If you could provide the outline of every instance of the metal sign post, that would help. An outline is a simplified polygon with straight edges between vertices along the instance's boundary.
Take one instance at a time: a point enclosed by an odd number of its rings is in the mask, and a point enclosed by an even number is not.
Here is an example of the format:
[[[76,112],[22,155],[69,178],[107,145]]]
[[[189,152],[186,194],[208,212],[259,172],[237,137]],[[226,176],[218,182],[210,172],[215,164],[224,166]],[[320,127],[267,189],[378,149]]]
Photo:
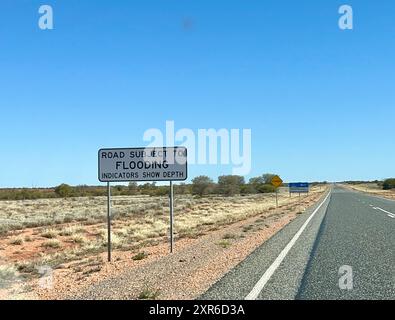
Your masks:
[[[108,230],[107,238],[108,258],[108,262],[112,261],[111,260],[111,191],[110,182],[107,182],[107,232]]]
[[[276,192],[276,208],[278,208],[278,188],[282,185],[283,181],[280,177],[276,175],[272,178],[271,183],[276,189],[275,194]]]
[[[276,208],[278,208],[278,188],[276,188]]]
[[[170,253],[173,253],[174,240],[173,229],[174,216],[173,195],[173,183],[174,182],[170,181]]]

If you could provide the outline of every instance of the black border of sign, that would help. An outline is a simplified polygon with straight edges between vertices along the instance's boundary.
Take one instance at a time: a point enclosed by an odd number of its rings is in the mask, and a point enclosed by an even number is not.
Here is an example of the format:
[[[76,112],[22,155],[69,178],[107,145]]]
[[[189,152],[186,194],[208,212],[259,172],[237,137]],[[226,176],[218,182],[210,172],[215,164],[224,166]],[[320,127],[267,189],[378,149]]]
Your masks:
[[[184,181],[188,179],[188,155],[187,148],[183,146],[176,146],[172,147],[137,147],[129,148],[131,147],[119,148],[102,148],[98,150],[98,180],[103,183],[122,182],[129,182],[133,181],[138,182],[143,182],[148,181],[146,182],[159,181]],[[186,155],[186,178],[181,180],[180,179],[172,180],[174,179],[169,179],[163,180],[165,179],[156,180],[158,179],[146,180],[120,180],[104,181],[100,179],[100,153],[101,151],[110,150],[124,150],[126,149],[131,150],[144,149],[148,149],[146,148],[159,149],[171,149],[169,148],[178,149],[185,149]]]

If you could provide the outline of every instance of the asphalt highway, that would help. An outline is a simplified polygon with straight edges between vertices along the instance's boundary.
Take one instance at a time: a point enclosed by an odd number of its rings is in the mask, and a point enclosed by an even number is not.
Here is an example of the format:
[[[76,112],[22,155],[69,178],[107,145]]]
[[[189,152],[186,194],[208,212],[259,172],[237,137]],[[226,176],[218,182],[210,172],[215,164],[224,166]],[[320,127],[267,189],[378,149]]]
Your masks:
[[[201,299],[301,299],[305,300],[324,299],[395,299],[395,201],[388,200],[349,190],[336,185],[315,206],[297,218],[257,249],[241,263],[226,274],[203,295]]]

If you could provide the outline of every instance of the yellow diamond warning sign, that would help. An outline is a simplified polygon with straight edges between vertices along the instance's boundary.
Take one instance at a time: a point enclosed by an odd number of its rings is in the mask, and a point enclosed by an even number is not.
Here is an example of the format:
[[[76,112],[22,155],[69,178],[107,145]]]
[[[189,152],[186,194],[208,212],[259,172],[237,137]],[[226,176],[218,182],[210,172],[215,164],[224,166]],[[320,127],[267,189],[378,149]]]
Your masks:
[[[274,176],[271,181],[272,185],[277,188],[282,185],[283,181],[279,176]]]

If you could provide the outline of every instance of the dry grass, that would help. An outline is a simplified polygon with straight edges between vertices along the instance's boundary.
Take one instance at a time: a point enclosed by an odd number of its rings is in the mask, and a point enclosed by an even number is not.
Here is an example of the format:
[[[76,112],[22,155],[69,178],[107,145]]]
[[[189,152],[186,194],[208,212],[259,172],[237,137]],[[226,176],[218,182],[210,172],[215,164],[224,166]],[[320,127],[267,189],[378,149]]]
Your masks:
[[[57,237],[58,233],[57,234],[56,230],[52,230],[48,229],[41,233],[41,236],[48,239],[55,239]]]
[[[0,221],[11,231],[18,225],[18,237],[12,238],[4,236],[0,238],[0,247],[2,241],[12,241],[20,247],[21,254],[10,253],[8,257],[15,262],[24,261],[28,264],[35,265],[46,264],[54,266],[70,261],[78,260],[105,251],[107,243],[107,232],[105,219],[106,205],[106,197],[96,198],[50,199],[11,201],[0,201]],[[190,237],[195,238],[209,231],[218,229],[226,225],[252,217],[270,214],[275,208],[275,194],[261,194],[257,195],[227,197],[215,196],[204,198],[195,198],[189,195],[175,196],[175,222],[174,229],[176,238]],[[149,244],[159,241],[166,241],[169,227],[169,218],[168,197],[128,196],[113,197],[112,238],[112,245],[114,249],[127,250],[138,250]],[[279,192],[279,204],[285,206],[296,205],[299,201],[298,197],[290,197],[286,191]],[[236,235],[227,235],[219,245],[224,247],[228,247]],[[312,189],[312,193],[319,194],[319,189]],[[27,257],[25,252],[30,252]]]
[[[71,238],[71,240],[73,243],[82,244],[86,242],[88,240],[83,236],[78,234],[74,234]]]
[[[49,240],[43,243],[42,246],[45,248],[54,248],[54,249],[62,247],[61,246],[61,242],[59,240],[55,239],[50,239],[52,240]]]
[[[395,190],[383,190],[380,186],[375,183],[363,183],[361,184],[349,184],[343,185],[344,187],[352,189],[356,191],[358,191],[368,193],[374,195],[391,199],[395,199]]]
[[[25,242],[24,241],[22,237],[18,237],[11,239],[11,241],[9,243],[9,244],[14,245],[21,245]]]

